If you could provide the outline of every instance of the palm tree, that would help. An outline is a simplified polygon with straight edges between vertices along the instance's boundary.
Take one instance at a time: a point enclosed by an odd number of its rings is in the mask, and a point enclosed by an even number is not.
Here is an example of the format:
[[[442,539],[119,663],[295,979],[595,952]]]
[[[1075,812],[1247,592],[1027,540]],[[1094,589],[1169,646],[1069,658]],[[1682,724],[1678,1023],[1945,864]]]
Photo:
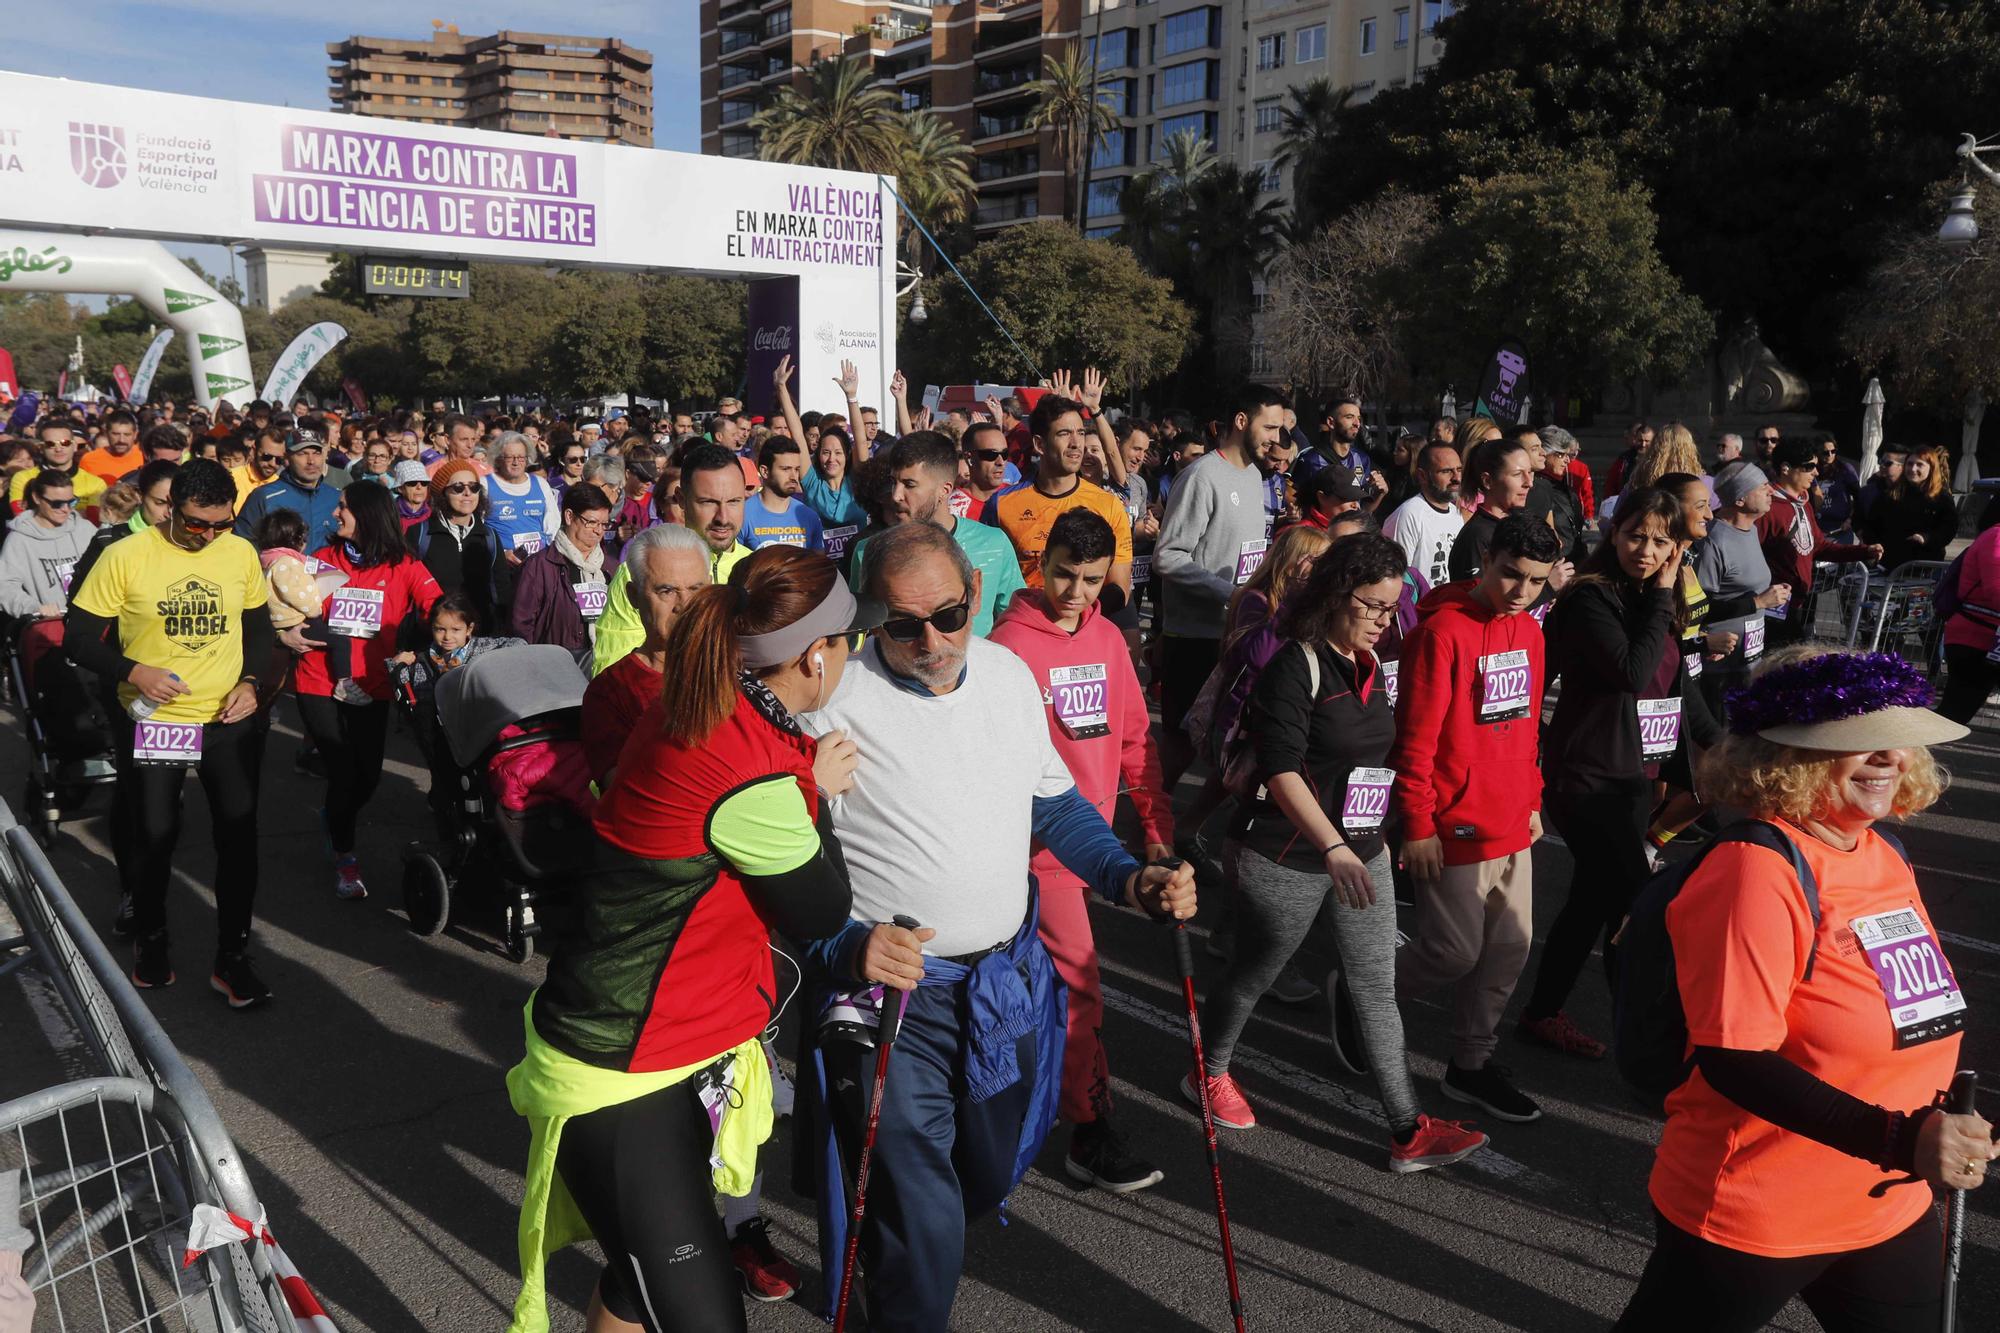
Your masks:
[[[905,114],[900,128],[903,140],[901,156],[895,170],[898,193],[914,214],[930,231],[967,219],[977,191],[972,169],[974,154],[953,125],[926,109]]]
[[[1290,88],[1281,111],[1280,146],[1273,159],[1274,164],[1291,172],[1294,185],[1294,225],[1301,235],[1317,230],[1328,218],[1329,163],[1354,91],[1351,87],[1338,87],[1324,77]]]
[[[1101,99],[1097,91],[1095,58],[1085,58],[1081,42],[1072,41],[1060,55],[1044,56],[1043,76],[1029,85],[1039,100],[1027,123],[1032,128],[1053,130],[1055,151],[1066,168],[1066,190],[1076,190],[1085,160],[1103,135],[1118,126],[1116,115]],[[1083,228],[1085,202],[1079,190],[1076,202],[1076,226]]]
[[[806,87],[786,86],[779,91],[770,104],[750,119],[748,127],[760,136],[759,155],[765,160],[799,165],[889,174],[896,172],[903,159],[905,137],[901,123],[902,114],[895,96],[876,82],[871,62],[837,56],[817,62],[807,72]]]

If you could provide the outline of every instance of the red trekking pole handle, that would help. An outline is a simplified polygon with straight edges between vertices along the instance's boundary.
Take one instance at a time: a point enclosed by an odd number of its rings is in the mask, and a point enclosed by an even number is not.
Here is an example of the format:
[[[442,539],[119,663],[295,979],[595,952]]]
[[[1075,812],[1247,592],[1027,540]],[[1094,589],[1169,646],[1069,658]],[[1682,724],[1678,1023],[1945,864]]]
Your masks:
[[[1175,950],[1187,1012],[1188,1027],[1194,1064],[1193,1085],[1197,1091],[1204,1131],[1206,1151],[1211,1173],[1221,1245],[1229,1293],[1229,1303],[1236,1333],[1244,1333],[1245,1326],[1242,1301],[1220,1164],[1218,1137],[1208,1093],[1206,1067],[1202,1044],[1194,985],[1194,965],[1191,941],[1184,923],[1176,922],[1174,930]]]
[[[877,1032],[877,1054],[865,1134],[855,1173],[855,1201],[850,1217],[834,1324],[834,1333],[844,1333],[858,1257],[858,1251],[866,1209],[866,1190],[880,1117],[890,1053],[899,1030],[907,993],[891,986],[885,994]],[[893,917],[893,924],[912,932],[920,927],[918,921],[903,915]]]

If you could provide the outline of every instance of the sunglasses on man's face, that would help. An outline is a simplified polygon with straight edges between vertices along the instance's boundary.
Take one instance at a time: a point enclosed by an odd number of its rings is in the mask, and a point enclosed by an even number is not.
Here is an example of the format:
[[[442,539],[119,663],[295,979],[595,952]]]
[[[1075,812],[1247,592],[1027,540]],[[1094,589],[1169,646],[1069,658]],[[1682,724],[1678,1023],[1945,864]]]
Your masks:
[[[970,618],[969,589],[967,594],[957,603],[924,616],[902,616],[885,619],[880,626],[886,636],[899,643],[913,643],[921,639],[926,625],[936,629],[942,635],[953,634],[963,629]]]
[[[1767,444],[1774,445],[1780,442],[1780,437],[1776,435],[1758,437],[1758,442],[1762,444]]]
[[[282,463],[285,459],[286,455],[282,452],[274,453],[260,453],[259,457],[262,461],[273,463]]]
[[[967,451],[967,457],[981,463],[989,463],[1001,460],[1004,456],[1004,451],[995,449],[975,449]]]
[[[213,521],[196,518],[183,513],[177,515],[178,520],[184,528],[193,533],[220,533],[230,530],[234,523],[234,517]]]
[[[72,507],[76,502],[74,497],[65,499],[55,499],[44,496],[43,503],[54,509],[62,509]]]

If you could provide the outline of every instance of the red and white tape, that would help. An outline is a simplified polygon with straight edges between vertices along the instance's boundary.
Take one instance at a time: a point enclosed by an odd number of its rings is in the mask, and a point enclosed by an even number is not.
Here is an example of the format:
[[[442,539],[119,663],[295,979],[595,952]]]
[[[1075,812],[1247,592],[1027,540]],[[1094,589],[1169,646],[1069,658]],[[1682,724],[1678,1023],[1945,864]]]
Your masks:
[[[221,1208],[206,1204],[195,1204],[183,1265],[184,1269],[210,1249],[225,1244],[254,1241],[265,1247],[291,1313],[300,1327],[313,1333],[338,1333],[337,1328],[301,1275],[266,1227],[263,1213],[255,1224]]]

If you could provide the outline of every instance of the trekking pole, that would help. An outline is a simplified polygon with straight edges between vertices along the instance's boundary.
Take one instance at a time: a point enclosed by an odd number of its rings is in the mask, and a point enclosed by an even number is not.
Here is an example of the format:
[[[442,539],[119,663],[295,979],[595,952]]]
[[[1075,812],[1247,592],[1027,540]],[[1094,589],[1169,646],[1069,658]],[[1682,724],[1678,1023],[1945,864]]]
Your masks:
[[[891,987],[886,990],[877,1036],[877,1053],[865,1135],[855,1174],[855,1199],[849,1222],[840,1288],[833,1326],[834,1333],[844,1333],[857,1262],[859,1245],[866,1208],[866,1191],[883,1100],[890,1052],[899,1029],[905,1005],[906,991]],[[897,914],[892,923],[911,932],[919,928],[919,923],[910,917]]]
[[[1177,922],[1174,929],[1175,948],[1187,1010],[1188,1027],[1194,1062],[1194,1085],[1197,1090],[1204,1129],[1208,1163],[1211,1170],[1222,1253],[1228,1282],[1230,1306],[1236,1333],[1244,1333],[1245,1326],[1238,1277],[1220,1164],[1218,1139],[1207,1087],[1207,1078],[1194,987],[1194,967],[1191,943],[1184,924]]]
[[[1947,1229],[1946,1260],[1942,1292],[1940,1330],[1944,1333],[1956,1333],[1956,1304],[1965,1224],[1966,1190],[1951,1190],[1947,1206]],[[1960,1070],[1954,1076],[1947,1097],[1946,1113],[1954,1115],[1974,1114],[1977,1084],[1976,1070]]]

